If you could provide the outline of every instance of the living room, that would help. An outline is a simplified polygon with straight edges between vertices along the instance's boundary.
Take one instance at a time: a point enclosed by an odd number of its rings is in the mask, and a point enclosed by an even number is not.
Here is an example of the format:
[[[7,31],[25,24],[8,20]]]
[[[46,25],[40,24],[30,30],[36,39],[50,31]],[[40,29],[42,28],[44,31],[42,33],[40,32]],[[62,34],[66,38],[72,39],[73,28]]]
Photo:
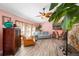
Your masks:
[[[78,6],[72,3],[68,4],[64,3],[60,4],[62,3],[57,4],[59,3],[28,3],[30,4],[24,3],[25,4],[19,3],[21,4],[17,3],[12,3],[14,4],[6,3],[2,3],[4,4],[0,4],[0,37],[1,35],[0,40],[0,55],[5,56],[7,55],[12,56],[10,55],[17,56],[59,56],[74,55],[78,55],[79,46],[78,44],[78,40],[76,38],[72,38],[75,36],[68,33],[72,32],[68,30],[70,30],[72,26],[71,25],[75,24],[76,27],[78,24],[77,15],[79,14],[73,13],[77,16],[74,16],[73,15],[71,17],[73,16],[73,17],[72,20],[74,21],[70,21],[66,19],[69,19],[63,16],[62,15],[66,15],[67,10],[65,11],[64,9],[64,11],[60,8],[67,8],[65,7],[69,8],[68,7],[72,8],[73,6],[73,10],[71,10],[71,12],[75,10],[79,11],[77,9]],[[72,15],[70,14],[70,9],[68,9],[69,14],[67,15]],[[68,51],[66,50],[70,47],[71,47]],[[63,5],[64,5],[64,7],[60,7]],[[71,46],[75,47],[73,49]],[[62,14],[61,14],[60,14],[61,13],[62,10]],[[65,20],[62,19],[66,18],[65,19]],[[73,5],[72,7],[70,6]],[[71,22],[73,23],[68,23]],[[58,7],[58,11],[57,9]],[[59,14],[61,15],[60,16],[59,15]],[[68,34],[68,38],[67,36]],[[59,13],[58,12],[60,12],[60,13]],[[68,31],[70,32],[67,32]],[[73,41],[75,42],[72,42]],[[70,51],[71,50],[73,51]]]

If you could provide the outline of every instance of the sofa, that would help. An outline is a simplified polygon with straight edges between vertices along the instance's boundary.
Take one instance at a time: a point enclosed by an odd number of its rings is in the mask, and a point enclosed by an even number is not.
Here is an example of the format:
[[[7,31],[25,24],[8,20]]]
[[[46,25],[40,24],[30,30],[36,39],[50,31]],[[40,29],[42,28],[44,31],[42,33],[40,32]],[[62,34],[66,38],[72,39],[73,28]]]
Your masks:
[[[50,32],[38,32],[36,36],[35,34],[35,36],[37,40],[42,39],[50,39],[51,38],[51,34],[48,33]]]

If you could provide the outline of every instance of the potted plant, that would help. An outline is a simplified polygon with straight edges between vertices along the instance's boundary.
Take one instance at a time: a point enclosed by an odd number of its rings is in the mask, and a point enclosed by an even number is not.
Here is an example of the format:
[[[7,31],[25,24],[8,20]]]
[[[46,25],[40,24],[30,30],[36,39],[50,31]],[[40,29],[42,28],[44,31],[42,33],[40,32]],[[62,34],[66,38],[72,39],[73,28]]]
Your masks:
[[[40,25],[36,27],[36,30],[41,30],[41,25]]]
[[[73,25],[79,22],[79,6],[77,4],[73,3],[61,3],[60,5],[57,3],[51,3],[51,5],[49,9],[50,10],[55,9],[53,8],[58,7],[56,9],[52,14],[49,19],[50,22],[53,22],[53,24],[57,24],[58,22],[59,21],[60,21],[63,16],[63,20],[61,22],[61,26],[66,32],[66,36],[65,34],[66,38],[65,36],[66,40],[66,49],[67,50],[68,45],[67,42],[68,42],[67,37],[68,31],[70,31],[72,29]],[[67,55],[67,51],[66,51],[66,55]]]

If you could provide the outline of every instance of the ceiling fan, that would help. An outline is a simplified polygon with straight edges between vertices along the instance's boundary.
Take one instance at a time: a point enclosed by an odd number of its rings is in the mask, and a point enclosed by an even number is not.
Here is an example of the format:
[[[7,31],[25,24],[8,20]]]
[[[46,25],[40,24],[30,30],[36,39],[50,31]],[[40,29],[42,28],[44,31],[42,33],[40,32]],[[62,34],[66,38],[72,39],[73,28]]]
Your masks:
[[[45,8],[43,8],[43,12],[39,12],[40,15],[37,15],[37,17],[41,17],[42,19],[45,18],[49,18],[52,14],[53,13],[49,11],[47,12],[46,13]]]

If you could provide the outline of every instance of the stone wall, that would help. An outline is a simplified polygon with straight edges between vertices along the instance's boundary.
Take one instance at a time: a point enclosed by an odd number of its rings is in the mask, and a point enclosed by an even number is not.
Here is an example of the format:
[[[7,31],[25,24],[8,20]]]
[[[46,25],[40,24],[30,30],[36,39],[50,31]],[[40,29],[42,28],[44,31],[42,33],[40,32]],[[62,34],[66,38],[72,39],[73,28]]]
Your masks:
[[[68,44],[75,48],[78,52],[79,50],[79,23],[78,23],[74,25],[72,29],[72,31],[71,29],[68,33]]]

